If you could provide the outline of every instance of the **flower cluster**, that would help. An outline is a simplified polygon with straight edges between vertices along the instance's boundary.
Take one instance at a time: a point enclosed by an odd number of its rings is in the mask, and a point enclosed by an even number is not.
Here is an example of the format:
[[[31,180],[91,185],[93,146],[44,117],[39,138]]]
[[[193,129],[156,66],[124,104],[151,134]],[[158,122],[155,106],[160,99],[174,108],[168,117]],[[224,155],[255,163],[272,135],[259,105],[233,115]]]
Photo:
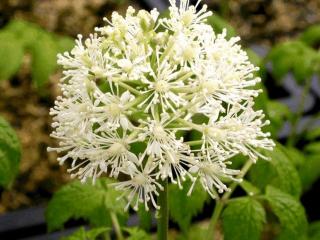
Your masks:
[[[64,76],[61,81],[62,96],[58,97],[50,113],[53,117],[53,131],[51,135],[59,141],[59,147],[49,149],[63,154],[58,160],[62,164],[69,159],[73,161],[69,170],[73,176],[85,181],[89,178],[95,179],[104,173],[112,177],[124,180],[114,184],[116,188],[121,190],[128,199],[128,207],[132,205],[136,209],[141,202],[148,209],[149,201],[154,207],[158,208],[155,198],[163,188],[160,181],[168,180],[182,188],[182,182],[189,178],[193,183],[189,191],[191,195],[194,184],[199,181],[205,190],[213,197],[228,190],[224,179],[238,180],[239,170],[229,168],[230,158],[238,154],[248,156],[249,161],[254,161],[263,156],[256,150],[259,148],[271,150],[275,144],[269,138],[269,134],[262,131],[262,127],[269,122],[264,120],[264,112],[253,110],[254,98],[261,92],[252,87],[261,80],[254,75],[258,68],[250,63],[247,55],[237,43],[239,38],[226,39],[226,31],[216,34],[206,22],[206,18],[212,14],[204,6],[198,11],[199,6],[189,6],[189,0],[181,0],[178,7],[175,0],[170,0],[169,17],[159,19],[159,12],[155,9],[150,12],[143,10],[137,12],[130,6],[124,18],[114,11],[110,20],[106,19],[107,26],[96,28],[95,33],[85,40],[79,35],[76,45],[71,52],[58,55],[58,63],[64,67]]]

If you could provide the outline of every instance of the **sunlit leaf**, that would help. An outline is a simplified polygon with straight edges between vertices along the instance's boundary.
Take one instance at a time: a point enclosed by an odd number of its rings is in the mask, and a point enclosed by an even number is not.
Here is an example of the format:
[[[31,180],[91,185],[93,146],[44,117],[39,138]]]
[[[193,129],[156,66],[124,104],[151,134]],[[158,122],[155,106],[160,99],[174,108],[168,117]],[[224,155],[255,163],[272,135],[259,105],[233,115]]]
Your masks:
[[[15,178],[18,173],[21,154],[21,152],[19,140],[15,132],[12,128],[7,121],[0,117],[0,185],[4,187],[10,187]]]

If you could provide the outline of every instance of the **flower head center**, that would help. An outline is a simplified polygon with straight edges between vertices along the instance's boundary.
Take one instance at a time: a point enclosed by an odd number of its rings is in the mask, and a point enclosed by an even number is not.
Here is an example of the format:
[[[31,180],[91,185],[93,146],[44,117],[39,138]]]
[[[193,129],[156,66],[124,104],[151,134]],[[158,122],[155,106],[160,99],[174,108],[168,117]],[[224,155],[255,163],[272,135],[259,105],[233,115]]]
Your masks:
[[[225,132],[223,130],[216,127],[212,127],[206,126],[203,131],[204,133],[205,134],[213,139],[218,140],[216,141],[225,140],[226,136]]]
[[[202,84],[202,88],[208,93],[213,93],[219,88],[219,84],[217,82],[211,81],[206,81]]]
[[[184,60],[189,61],[193,59],[194,59],[195,55],[195,49],[191,47],[193,46],[187,46],[183,52],[183,56]]]
[[[199,168],[204,174],[209,175],[215,174],[220,172],[220,168],[218,164],[213,163],[209,162],[203,162],[197,166],[199,167]]]
[[[164,129],[160,124],[156,124],[153,129],[153,133],[155,138],[160,139],[165,137],[166,135],[166,133]]]
[[[120,115],[122,111],[121,105],[120,107],[119,104],[115,103],[111,103],[106,106],[108,114],[109,114],[113,117],[116,117]]]
[[[161,92],[163,93],[168,91],[169,89],[169,85],[167,81],[161,80],[159,81],[157,81],[154,86],[155,91],[157,92]]]
[[[127,150],[127,149],[123,143],[119,142],[115,142],[115,144],[114,142],[108,150],[108,153],[111,155],[118,155],[126,152]]]
[[[132,70],[133,66],[132,62],[128,59],[121,59],[119,60],[118,61],[118,66],[122,68],[124,71],[128,73],[129,72]]]
[[[145,175],[141,173],[135,176],[134,177],[132,180],[135,184],[140,185],[144,185],[147,181],[147,179]]]
[[[194,18],[194,14],[190,9],[185,12],[184,13],[181,19],[183,24],[186,26],[189,26],[192,22]]]

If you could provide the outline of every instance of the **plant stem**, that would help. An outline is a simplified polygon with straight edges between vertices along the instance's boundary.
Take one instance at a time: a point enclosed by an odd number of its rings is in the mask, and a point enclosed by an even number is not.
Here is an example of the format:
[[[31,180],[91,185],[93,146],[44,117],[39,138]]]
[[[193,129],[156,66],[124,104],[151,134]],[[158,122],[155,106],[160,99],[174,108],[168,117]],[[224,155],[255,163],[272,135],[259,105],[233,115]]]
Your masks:
[[[142,94],[140,92],[129,85],[123,82],[119,81],[117,83],[122,87],[126,89],[134,94],[139,96],[140,95]]]
[[[118,223],[118,219],[115,213],[113,212],[110,213],[110,214],[112,222],[115,232],[116,235],[118,240],[124,240],[124,237],[123,237],[119,222]]]
[[[160,209],[158,213],[158,217],[157,234],[158,240],[167,240],[168,238],[168,231],[169,217],[168,198],[168,183],[167,179],[163,181],[162,180],[163,191],[160,191],[158,198],[158,204],[160,207]]]
[[[213,237],[210,239],[215,239],[215,232],[216,226],[220,217],[222,211],[227,201],[230,197],[238,185],[240,183],[236,182],[233,182],[230,187],[229,186],[230,191],[224,193],[222,197],[221,198],[216,200],[216,204],[214,209],[213,214],[211,218],[208,230],[208,236]],[[242,168],[238,176],[236,177],[241,180],[251,167],[253,163],[251,160],[248,160]]]
[[[297,141],[296,137],[297,135],[298,125],[301,118],[303,114],[304,110],[305,101],[308,94],[310,90],[311,86],[311,82],[312,82],[311,78],[307,78],[309,79],[306,79],[306,83],[303,89],[298,107],[297,111],[291,122],[291,131],[287,141],[287,146],[294,146]]]
[[[224,206],[224,204],[221,199],[217,199],[216,202],[215,208],[214,209],[213,214],[211,218],[210,225],[209,223],[208,235],[210,238],[211,239],[215,239],[215,229],[221,213]]]

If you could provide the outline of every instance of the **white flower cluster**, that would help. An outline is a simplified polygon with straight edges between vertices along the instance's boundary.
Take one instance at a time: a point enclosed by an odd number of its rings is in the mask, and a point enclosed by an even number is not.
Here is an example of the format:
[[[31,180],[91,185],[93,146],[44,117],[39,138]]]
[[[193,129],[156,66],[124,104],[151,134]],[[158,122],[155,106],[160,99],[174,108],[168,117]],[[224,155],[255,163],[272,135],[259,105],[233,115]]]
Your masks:
[[[261,80],[253,74],[258,69],[248,61],[248,56],[237,43],[239,38],[226,39],[226,30],[217,35],[206,22],[206,18],[211,15],[204,5],[200,11],[196,11],[197,6],[189,6],[189,0],[181,0],[178,7],[175,0],[171,0],[170,14],[168,18],[160,18],[157,10],[147,11],[141,10],[136,13],[133,8],[129,7],[124,18],[115,11],[106,26],[95,29],[95,34],[84,40],[80,34],[73,50],[58,56],[58,63],[64,67],[64,76],[61,80],[62,96],[58,97],[51,111],[54,120],[52,136],[60,141],[58,147],[48,149],[64,154],[57,160],[62,164],[68,159],[72,160],[70,171],[73,176],[85,181],[89,178],[95,179],[104,173],[112,177],[125,180],[114,184],[116,188],[124,191],[124,195],[128,198],[128,208],[131,204],[136,209],[140,203],[144,203],[147,210],[149,201],[158,209],[155,197],[163,188],[160,181],[168,179],[182,188],[182,182],[189,178],[194,184],[197,180],[212,197],[229,189],[223,179],[235,180],[239,170],[229,169],[230,158],[238,154],[248,155],[249,161],[256,161],[258,157],[264,157],[255,149],[259,148],[271,150],[275,145],[261,129],[269,122],[264,120],[264,113],[253,110],[254,100],[261,90],[254,90],[253,86]],[[189,192],[192,193],[193,184]]]

